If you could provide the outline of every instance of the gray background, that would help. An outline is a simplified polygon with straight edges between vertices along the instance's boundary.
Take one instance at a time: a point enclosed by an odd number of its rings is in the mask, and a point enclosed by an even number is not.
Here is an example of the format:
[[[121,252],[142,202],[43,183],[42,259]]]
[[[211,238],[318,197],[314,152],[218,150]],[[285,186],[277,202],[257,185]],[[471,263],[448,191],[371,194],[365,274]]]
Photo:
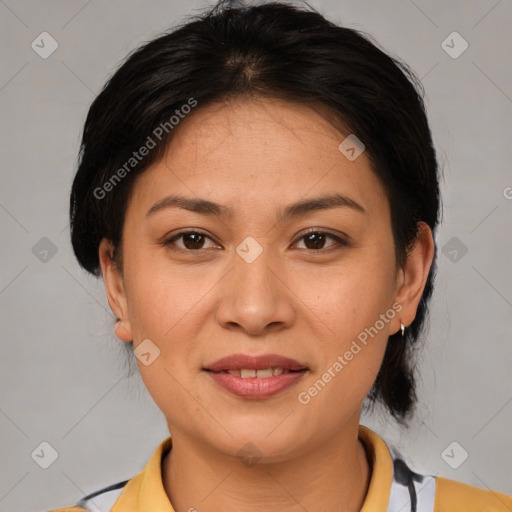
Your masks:
[[[204,1],[0,0],[1,67],[0,90],[2,156],[0,301],[2,320],[0,423],[1,433],[0,510],[14,512],[72,505],[82,494],[138,474],[159,442],[169,434],[162,416],[137,377],[126,378],[126,359],[120,343],[112,334],[113,322],[101,283],[80,270],[72,255],[67,224],[68,196],[76,161],[80,132],[89,105],[119,61],[134,47],[207,5]],[[409,431],[401,431],[379,413],[362,421],[400,446],[415,469],[512,494],[512,402],[510,330],[512,326],[511,226],[512,222],[511,127],[512,93],[510,60],[512,9],[511,0],[449,1],[392,0],[387,2],[318,0],[309,2],[332,20],[372,34],[385,49],[410,64],[425,85],[429,117],[444,173],[444,224],[438,235],[439,269],[428,338],[419,362],[422,375],[418,414]],[[43,60],[30,45],[45,30],[58,42],[58,50]],[[467,50],[454,60],[440,44],[455,30],[470,44]],[[58,452],[58,459],[43,470],[30,455],[45,440]],[[453,51],[461,50],[460,41],[447,39]],[[459,444],[445,457],[441,453],[455,440]],[[470,455],[462,464],[464,449]]]

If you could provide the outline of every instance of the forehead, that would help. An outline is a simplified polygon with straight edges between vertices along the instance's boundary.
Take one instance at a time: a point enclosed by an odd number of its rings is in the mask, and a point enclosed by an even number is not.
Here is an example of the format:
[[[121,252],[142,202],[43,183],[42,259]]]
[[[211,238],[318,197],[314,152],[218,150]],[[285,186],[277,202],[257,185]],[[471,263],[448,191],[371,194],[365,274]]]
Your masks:
[[[349,159],[339,146],[350,135],[349,131],[334,125],[311,106],[274,99],[259,98],[254,100],[238,100],[199,106],[192,113],[181,120],[162,159],[151,166],[138,178],[135,187],[136,204],[144,204],[170,193],[183,193],[191,197],[198,196],[223,204],[261,208],[269,204],[279,205],[336,191],[350,196],[356,201],[376,210],[386,208],[382,185],[370,166],[370,162],[364,151],[355,159]]]
[[[189,116],[183,120],[169,149],[168,156],[172,156],[182,146],[194,146],[204,159],[211,155],[218,160],[220,152],[225,152],[225,143],[244,146],[246,156],[252,154],[250,143],[258,144],[254,147],[257,151],[265,147],[286,150],[293,146],[302,145],[305,152],[326,149],[333,145],[338,146],[340,138],[348,136],[348,130],[343,131],[342,122],[337,129],[322,114],[328,110],[319,104],[314,106],[271,98],[257,97],[249,100],[240,98],[228,101],[221,101],[199,107]],[[266,159],[272,155],[260,152],[260,158]],[[290,158],[291,154],[283,154]]]

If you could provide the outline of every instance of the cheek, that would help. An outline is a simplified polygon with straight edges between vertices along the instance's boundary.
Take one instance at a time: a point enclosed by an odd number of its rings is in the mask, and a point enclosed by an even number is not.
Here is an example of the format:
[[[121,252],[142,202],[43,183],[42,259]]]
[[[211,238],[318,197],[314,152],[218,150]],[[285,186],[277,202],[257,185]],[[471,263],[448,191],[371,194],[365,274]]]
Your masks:
[[[142,357],[137,362],[141,376],[148,390],[157,404],[165,410],[171,402],[176,410],[191,407],[189,401],[184,400],[181,406],[176,405],[186,396],[181,386],[186,385],[195,369],[193,365],[197,362],[198,343],[194,341],[201,338],[201,333],[212,309],[212,294],[208,293],[219,279],[212,271],[200,271],[192,269],[174,269],[156,264],[143,264],[138,260],[138,266],[131,266],[131,278],[126,286],[127,290],[129,312],[135,352],[140,344],[149,340],[158,348],[152,348],[159,356],[149,365],[145,365]]]
[[[384,355],[388,340],[390,324],[396,314],[384,293],[378,298],[377,290],[372,294],[373,301],[364,300],[358,302],[357,287],[346,289],[346,298],[351,299],[337,307],[330,319],[329,326],[334,333],[326,337],[316,337],[315,341],[318,363],[308,381],[297,392],[297,400],[305,410],[304,422],[309,422],[320,416],[324,418],[324,424],[322,428],[328,431],[335,428],[348,417],[358,413],[362,404],[372,387],[378,374]]]
[[[337,431],[343,423],[359,415],[363,403],[373,385],[381,363],[385,345],[381,341],[373,340],[373,345],[363,348],[348,361],[344,351],[334,354],[331,363],[324,368],[320,373],[311,378],[307,385],[298,390],[296,397],[301,418],[301,429],[306,432],[311,431],[321,436]],[[341,363],[337,357],[341,357]]]
[[[397,314],[393,308],[395,276],[395,265],[393,253],[389,250],[378,256],[376,251],[369,251],[345,265],[341,266],[327,278],[319,273],[309,275],[307,281],[297,288],[297,295],[302,296],[310,311],[308,320],[317,349],[316,353],[319,363],[311,379],[315,383],[313,388],[300,390],[307,393],[306,401],[314,397],[315,407],[328,407],[330,402],[341,410],[357,407],[370,390],[378,373],[384,354],[392,321]]]
[[[164,267],[152,264],[141,265],[132,268],[132,277],[127,287],[128,303],[131,326],[134,334],[134,342],[147,338],[154,338],[155,342],[166,343],[168,339],[173,339],[177,332],[190,331],[190,336],[199,327],[197,317],[203,311],[209,289],[215,284],[215,278],[212,274],[195,270]]]
[[[296,272],[288,276],[291,281],[290,286],[307,307],[309,318],[322,337],[338,340],[349,340],[357,336],[360,332],[374,324],[381,314],[385,313],[392,305],[395,293],[395,265],[394,256],[389,249],[379,255],[376,250],[361,251],[349,257],[338,265],[333,265],[329,268],[310,268],[307,273]]]

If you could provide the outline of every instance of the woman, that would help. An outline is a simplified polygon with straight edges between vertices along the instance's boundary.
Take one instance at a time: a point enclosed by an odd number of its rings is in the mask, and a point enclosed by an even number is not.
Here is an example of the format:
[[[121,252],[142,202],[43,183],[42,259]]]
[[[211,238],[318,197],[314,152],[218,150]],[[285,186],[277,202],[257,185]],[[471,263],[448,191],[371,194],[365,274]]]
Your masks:
[[[441,478],[416,474],[377,434],[358,424],[365,400],[382,403],[394,418],[404,424],[413,412],[416,395],[410,352],[420,339],[435,275],[435,235],[440,210],[438,167],[418,82],[405,66],[392,59],[356,31],[334,25],[315,12],[278,3],[238,8],[221,1],[213,10],[144,45],[126,60],[91,106],[84,128],[80,162],[71,193],[72,244],[80,266],[104,279],[109,304],[117,318],[115,335],[133,349],[144,384],[167,419],[170,436],[162,442],[140,474],[91,494],[70,510],[159,511],[277,510],[282,511],[504,511],[512,508],[512,497]]]

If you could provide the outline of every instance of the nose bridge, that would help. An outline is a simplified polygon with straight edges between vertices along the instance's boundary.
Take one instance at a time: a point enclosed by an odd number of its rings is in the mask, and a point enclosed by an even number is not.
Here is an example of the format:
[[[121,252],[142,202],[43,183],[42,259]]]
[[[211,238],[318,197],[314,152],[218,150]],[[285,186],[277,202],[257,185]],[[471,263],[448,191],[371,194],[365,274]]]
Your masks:
[[[218,311],[218,321],[225,326],[237,324],[246,330],[256,334],[270,324],[289,324],[293,318],[293,307],[285,287],[277,276],[281,273],[276,266],[278,260],[269,247],[264,247],[255,241],[247,239],[238,246],[233,259],[233,268],[229,275],[225,285]]]
[[[234,259],[233,283],[236,288],[238,299],[243,301],[244,296],[250,301],[256,301],[263,298],[267,303],[275,297],[275,288],[277,284],[275,277],[276,270],[271,267],[277,263],[272,251],[268,245],[264,247],[253,239],[249,237],[236,248],[237,255]]]

